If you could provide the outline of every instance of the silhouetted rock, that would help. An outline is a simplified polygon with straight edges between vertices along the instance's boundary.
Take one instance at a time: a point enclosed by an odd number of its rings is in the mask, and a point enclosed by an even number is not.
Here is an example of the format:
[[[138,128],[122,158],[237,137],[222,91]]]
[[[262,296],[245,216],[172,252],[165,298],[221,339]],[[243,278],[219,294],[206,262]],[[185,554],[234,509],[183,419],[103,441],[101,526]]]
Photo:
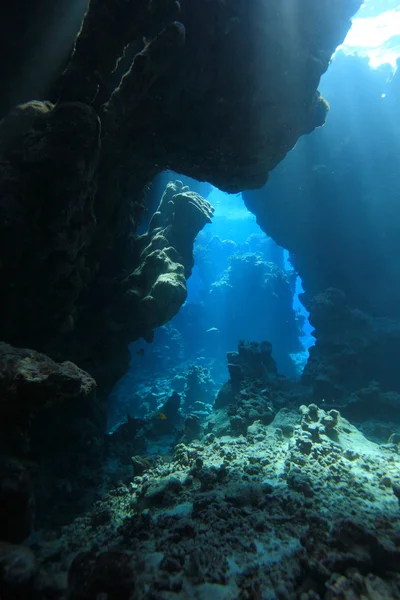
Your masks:
[[[41,517],[57,509],[58,493],[72,510],[72,496],[66,499],[66,493],[61,493],[61,486],[66,486],[75,491],[81,484],[81,469],[98,463],[102,456],[103,436],[95,417],[94,400],[95,381],[86,373],[70,362],[56,363],[46,356],[33,350],[19,349],[0,342],[0,446],[1,450],[0,471],[1,475],[0,494],[0,538],[19,543],[29,534],[33,526],[36,504]],[[82,497],[81,487],[78,498]]]
[[[304,291],[300,298],[309,313],[316,344],[310,351],[310,358],[305,371],[305,382],[310,386],[315,399],[336,402],[355,390],[368,387],[373,380],[377,381],[382,391],[400,391],[400,379],[397,360],[400,350],[400,289],[399,244],[398,177],[394,159],[400,152],[399,131],[391,125],[397,121],[397,108],[399,100],[398,75],[389,82],[385,69],[372,70],[364,59],[338,54],[335,58],[335,66],[326,76],[324,89],[335,109],[325,127],[309,139],[300,140],[297,147],[275,171],[264,190],[244,192],[243,197],[248,208],[255,213],[262,229],[278,243],[290,251],[292,264],[301,277]],[[357,108],[351,115],[348,111],[349,96]],[[344,80],[348,83],[346,95],[342,94],[341,85]],[[359,134],[353,134],[356,122]],[[361,139],[364,151],[359,152]]]

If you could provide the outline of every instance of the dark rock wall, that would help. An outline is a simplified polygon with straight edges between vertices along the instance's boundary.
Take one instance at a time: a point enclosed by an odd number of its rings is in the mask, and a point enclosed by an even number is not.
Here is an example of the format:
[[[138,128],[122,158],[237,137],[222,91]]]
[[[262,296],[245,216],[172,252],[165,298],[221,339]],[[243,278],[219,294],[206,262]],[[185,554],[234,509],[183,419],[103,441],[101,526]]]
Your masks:
[[[57,361],[73,360],[89,375],[68,362],[63,368],[45,356],[7,347],[0,359],[0,373],[7,386],[2,408],[9,424],[1,465],[0,513],[12,504],[16,509],[13,523],[3,523],[2,536],[19,541],[30,531],[33,522],[31,476],[27,459],[55,458],[46,465],[53,477],[58,467],[64,475],[89,443],[88,459],[101,457],[103,405],[107,392],[128,367],[128,342],[142,335],[151,340],[153,328],[169,320],[185,299],[185,281],[192,267],[192,239],[212,214],[211,207],[199,196],[179,187],[168,191],[145,235],[137,236],[135,232],[145,207],[143,190],[158,172],[169,168],[231,191],[259,187],[300,137],[324,123],[327,107],[317,91],[320,76],[327,69],[332,52],[347,34],[349,19],[361,3],[357,0],[253,0],[252,4],[238,0],[142,0],[131,2],[91,0],[69,63],[66,59],[86,6],[84,2],[38,0],[3,4],[0,10],[1,55],[0,128],[0,340],[22,347],[44,352]],[[47,383],[40,366],[43,362],[55,385],[63,369],[72,370],[75,378],[99,384],[98,414],[82,415],[61,405],[58,413],[54,401],[80,402],[80,390],[52,390],[46,417],[31,415],[35,397],[31,392],[32,376],[41,397]],[[38,367],[18,375],[26,389],[24,417],[33,416],[20,432],[18,413],[9,412],[13,389],[7,378],[8,359],[16,353],[23,365],[36,360]],[[67,484],[67,496],[60,491],[54,509],[64,510],[65,499],[75,501],[80,489]],[[47,479],[41,469],[37,498],[48,506]],[[54,442],[57,423],[61,428],[57,441],[68,443],[69,455]],[[76,456],[70,446],[70,438],[80,439]]]
[[[400,348],[399,322],[400,291],[399,240],[400,214],[398,209],[399,185],[397,162],[400,149],[400,132],[397,115],[399,96],[398,75],[389,83],[387,70],[372,71],[362,59],[339,56],[326,78],[326,93],[333,106],[326,127],[301,140],[296,149],[276,171],[264,190],[244,194],[247,205],[255,213],[262,228],[280,244],[290,250],[292,261],[302,278],[305,291],[302,300],[308,310],[316,339],[304,378],[314,386],[316,396],[333,399],[349,390],[367,387],[371,380],[377,380],[384,389],[400,389],[400,381],[396,361]]]
[[[110,326],[118,316],[110,314],[110,305],[119,309],[118,294],[126,298],[126,279],[140,267],[142,247],[133,234],[144,208],[143,187],[162,169],[171,168],[231,191],[263,185],[270,169],[274,168],[302,134],[325,122],[326,105],[317,92],[318,79],[328,66],[330,55],[346,34],[350,17],[360,4],[354,0],[327,1],[253,1],[251,9],[242,0],[176,2],[172,0],[113,4],[92,0],[76,43],[72,58],[61,77],[62,65],[47,96],[58,104],[32,102],[8,115],[0,126],[2,242],[0,268],[2,283],[2,321],[0,337],[19,346],[29,346],[46,352],[56,359],[72,358],[99,379],[100,389],[108,389],[127,367],[126,336]],[[27,48],[31,23],[24,15],[20,48]],[[14,14],[8,24],[19,28]],[[44,22],[38,28],[46,36]],[[131,335],[141,335],[140,326]],[[41,91],[27,84],[27,90]],[[25,98],[22,92],[11,97]],[[58,2],[52,9],[58,15]],[[11,35],[4,38],[11,45]]]
[[[1,83],[0,98],[0,119],[16,105],[35,99],[46,98],[56,100],[56,84],[62,70],[67,66],[76,36],[79,30],[89,0],[19,0],[13,2],[5,1],[0,4],[0,79]]]
[[[53,516],[56,511],[68,514],[68,504],[74,491],[75,500],[81,501],[82,489],[80,485],[83,470],[96,465],[101,460],[103,447],[103,432],[101,420],[96,418],[97,414],[94,391],[97,385],[89,375],[70,362],[57,364],[46,356],[35,351],[16,349],[5,343],[0,344],[0,539],[20,543],[31,531],[35,522],[35,509],[37,505],[50,511]],[[45,465],[38,474],[38,464]],[[64,488],[66,484],[70,489],[71,494]]]

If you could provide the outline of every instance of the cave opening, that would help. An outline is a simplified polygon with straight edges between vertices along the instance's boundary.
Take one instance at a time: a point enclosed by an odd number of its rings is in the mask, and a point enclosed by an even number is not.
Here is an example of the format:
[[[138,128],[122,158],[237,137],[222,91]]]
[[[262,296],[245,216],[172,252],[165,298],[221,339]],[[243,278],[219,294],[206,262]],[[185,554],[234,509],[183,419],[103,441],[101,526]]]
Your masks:
[[[229,377],[226,354],[235,351],[240,340],[261,343],[268,340],[272,345],[272,355],[281,374],[293,379],[301,376],[309,354],[308,349],[315,343],[307,311],[298,298],[302,291],[301,280],[291,264],[288,251],[278,245],[260,228],[255,217],[245,205],[241,194],[228,194],[213,186],[168,171],[160,174],[153,182],[148,193],[149,205],[169,181],[181,180],[192,189],[203,193],[215,210],[212,219],[197,236],[193,246],[194,266],[187,282],[187,299],[177,314],[165,325],[155,330],[153,343],[147,345],[142,339],[130,344],[131,362],[130,370],[117,385],[111,397],[109,426],[111,430],[127,412],[136,417],[143,417],[151,396],[155,408],[157,400],[163,398],[170,385],[180,393],[185,379],[192,368],[203,368],[208,388],[203,395],[209,410],[218,391]],[[149,209],[142,222],[140,231],[144,233],[151,220]],[[149,396],[145,390],[152,390]]]
[[[12,9],[16,23],[0,14],[5,70],[0,70],[0,196],[0,591],[2,600],[78,600],[223,599],[400,598],[399,558],[400,442],[400,215],[399,206],[400,0],[323,0],[172,0],[121,2],[75,0],[66,14],[66,0],[40,0],[31,11]],[[81,28],[77,16],[88,5]],[[74,28],[80,29],[72,50]]]

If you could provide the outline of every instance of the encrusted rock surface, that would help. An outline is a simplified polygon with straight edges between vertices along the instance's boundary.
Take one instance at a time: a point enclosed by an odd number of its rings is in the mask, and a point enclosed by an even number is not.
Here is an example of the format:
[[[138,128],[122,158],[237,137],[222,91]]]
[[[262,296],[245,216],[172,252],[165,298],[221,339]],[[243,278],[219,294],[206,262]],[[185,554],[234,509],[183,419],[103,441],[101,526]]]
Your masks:
[[[57,490],[53,478],[61,478],[73,469],[78,483],[82,464],[72,464],[74,453],[80,447],[80,459],[84,456],[88,463],[93,450],[85,444],[83,436],[94,439],[95,425],[89,426],[89,419],[93,414],[93,402],[96,383],[89,375],[70,362],[58,364],[44,355],[32,350],[15,348],[0,342],[0,539],[20,543],[30,532],[34,524],[35,510],[35,485],[42,483],[40,467],[48,468],[53,476],[44,481],[43,490],[39,492],[39,503],[43,512],[45,503],[49,507],[57,503]],[[71,423],[79,423],[74,432],[77,438],[71,435]],[[101,442],[96,449],[99,459],[101,455]]]
[[[0,404],[1,428],[5,427],[7,418],[20,418],[20,423],[12,423],[13,427],[26,425],[37,412],[73,398],[84,398],[90,395],[96,388],[96,383],[89,375],[70,362],[57,364],[46,356],[33,350],[15,348],[9,345],[0,342],[0,388],[1,400]]]
[[[153,329],[166,323],[177,313],[187,296],[186,281],[190,274],[194,263],[193,254],[193,242],[198,232],[210,221],[214,210],[210,203],[178,181],[168,184],[157,211],[153,215],[147,234],[138,237],[136,242],[140,252],[140,266],[121,282],[119,293],[115,300],[106,310],[106,314],[113,320],[112,331],[122,330],[127,342],[142,336],[151,342],[153,334]]]
[[[238,438],[208,434],[200,441],[177,445],[174,457],[160,457],[129,482],[121,483],[94,506],[93,510],[63,529],[57,540],[38,534],[31,542],[37,554],[38,572],[33,585],[38,594],[45,589],[55,598],[61,598],[67,588],[74,599],[90,583],[97,593],[117,594],[112,585],[122,585],[127,598],[137,599],[208,598],[263,598],[302,599],[397,598],[400,594],[399,558],[400,512],[396,490],[399,483],[399,450],[389,450],[369,441],[352,425],[337,413],[328,413],[311,404],[301,409],[302,414],[285,412],[268,426],[256,421]],[[112,583],[99,575],[94,581],[84,577],[89,559],[91,572],[110,561],[123,571]],[[310,424],[318,424],[318,438],[310,435]],[[288,432],[283,436],[281,426],[287,420],[290,425]]]

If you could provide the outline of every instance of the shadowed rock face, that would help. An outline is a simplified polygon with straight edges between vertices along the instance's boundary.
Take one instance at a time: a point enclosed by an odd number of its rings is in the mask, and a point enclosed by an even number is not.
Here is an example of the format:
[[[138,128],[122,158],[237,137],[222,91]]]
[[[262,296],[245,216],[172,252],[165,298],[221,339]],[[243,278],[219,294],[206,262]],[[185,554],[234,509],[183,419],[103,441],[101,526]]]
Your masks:
[[[126,43],[138,38],[137,34],[157,29],[156,22],[165,23],[169,14],[171,23],[148,42],[135,59],[105,108],[121,133],[130,149],[128,160],[137,154],[138,163],[181,171],[199,180],[207,180],[224,190],[232,192],[259,187],[265,183],[269,171],[279,163],[301,135],[324,123],[327,106],[317,92],[318,81],[327,68],[332,53],[345,36],[349,26],[349,19],[361,3],[351,0],[338,3],[288,0],[255,0],[250,6],[241,0],[193,0],[182,0],[179,7],[177,2],[150,2],[150,13],[145,2],[131,3],[109,13],[100,3],[92,2],[77,43],[74,55],[62,81],[62,98],[90,102],[107,79]],[[138,145],[133,142],[133,135],[147,136],[147,143]],[[95,57],[91,50],[95,44],[100,49]],[[150,26],[149,14],[153,15]]]
[[[153,329],[171,319],[186,298],[186,280],[193,266],[192,245],[197,233],[211,219],[212,209],[207,202],[178,183],[168,187],[146,235],[135,234],[144,206],[142,188],[167,167],[231,191],[260,187],[300,136],[323,124],[327,109],[316,88],[336,46],[343,40],[360,0],[212,0],[153,0],[123,1],[91,0],[69,64],[61,52],[49,65],[39,58],[25,62],[21,85],[14,89],[10,68],[3,69],[0,109],[2,116],[14,101],[23,102],[0,121],[0,338],[16,346],[35,350],[16,350],[6,345],[0,348],[0,381],[2,394],[0,428],[9,427],[2,438],[5,459],[1,461],[0,512],[13,518],[0,523],[0,536],[19,543],[31,530],[35,513],[31,466],[25,458],[33,456],[39,467],[36,500],[45,515],[52,500],[61,513],[82,499],[78,465],[96,466],[103,452],[104,396],[128,366],[128,343],[141,336],[151,341]],[[18,42],[27,55],[31,49],[30,27],[35,29],[34,39],[50,40],[44,56],[52,56],[51,36],[40,18],[50,10],[54,22],[70,2],[39,0],[36,23],[30,23],[22,8],[0,23],[6,27],[4,56],[11,62]],[[67,495],[56,482],[60,474],[71,481]],[[69,26],[72,32],[84,3],[78,2]],[[91,394],[95,377],[101,396],[95,405]],[[35,84],[42,69],[48,74]],[[61,365],[35,351],[45,352]],[[42,407],[40,418],[32,419]]]
[[[304,290],[301,300],[308,309],[316,340],[305,373],[305,381],[312,386],[315,399],[333,401],[378,381],[383,392],[391,390],[400,391],[398,360],[400,349],[400,282],[399,243],[400,213],[398,209],[399,183],[397,164],[400,147],[400,131],[398,125],[399,71],[387,87],[388,103],[383,107],[380,91],[386,80],[385,72],[371,70],[365,60],[339,55],[336,59],[338,75],[330,72],[326,85],[336,110],[326,127],[310,138],[301,140],[295,150],[276,171],[264,189],[243,193],[248,208],[256,214],[260,226],[279,244],[290,250],[292,264],[301,276]],[[347,81],[346,98],[341,94],[339,83]],[[355,109],[349,113],[348,108],[350,100]]]
[[[41,445],[46,447],[46,438],[55,437],[56,443],[51,443],[51,448],[47,448],[47,462],[60,455],[59,440],[68,441],[61,449],[66,453],[80,450],[80,461],[85,462],[90,452],[90,448],[81,444],[76,429],[75,436],[63,437],[74,418],[81,422],[80,431],[84,432],[87,427],[83,419],[84,413],[94,415],[93,409],[94,391],[97,385],[89,375],[70,362],[57,364],[46,356],[35,351],[24,349],[18,349],[0,342],[0,538],[14,542],[20,542],[29,534],[33,526],[35,513],[33,474],[37,474],[37,464],[31,461],[43,458]],[[40,435],[40,444],[35,443],[35,421],[44,412],[51,413],[52,409],[64,411],[61,423],[54,420],[47,423]],[[54,472],[60,474],[66,469],[56,462]],[[47,495],[54,491],[51,484],[47,482]],[[75,474],[81,468],[75,463]],[[98,429],[97,434],[101,437]]]
[[[0,124],[0,180],[1,246],[0,275],[2,280],[0,337],[17,346],[36,348],[59,360],[71,359],[91,373],[105,392],[125,370],[128,361],[127,344],[142,335],[151,340],[151,330],[171,318],[185,299],[185,280],[192,266],[191,247],[194,237],[210,216],[210,208],[195,196],[175,193],[174,226],[170,228],[168,211],[163,211],[163,223],[151,225],[145,249],[142,238],[133,235],[144,206],[142,188],[165,167],[211,182],[230,192],[260,186],[298,138],[324,122],[327,107],[317,92],[318,79],[328,66],[329,58],[348,30],[350,17],[360,2],[345,0],[333,3],[327,0],[254,0],[250,6],[240,0],[182,0],[162,0],[109,3],[91,0],[68,67],[49,86],[49,102],[30,102],[14,110]],[[142,269],[152,271],[150,279],[143,280]],[[175,282],[173,303],[170,295],[172,278]]]

